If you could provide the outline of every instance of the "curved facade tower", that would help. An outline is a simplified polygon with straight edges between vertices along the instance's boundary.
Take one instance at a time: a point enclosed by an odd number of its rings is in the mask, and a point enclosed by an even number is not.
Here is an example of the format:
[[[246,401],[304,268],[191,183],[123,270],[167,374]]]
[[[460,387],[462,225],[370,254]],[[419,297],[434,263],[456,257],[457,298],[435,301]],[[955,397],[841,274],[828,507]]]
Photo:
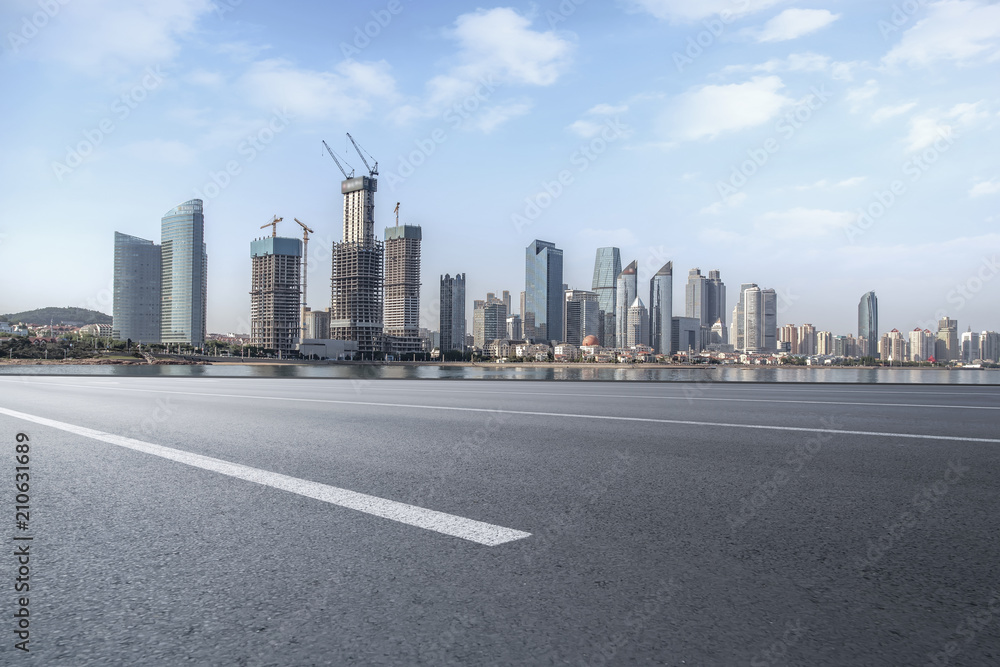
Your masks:
[[[859,344],[862,348],[859,352],[859,356],[878,356],[878,308],[877,299],[874,291],[870,291],[861,297],[858,310],[858,332]]]
[[[605,336],[600,340],[600,344],[609,347],[614,347],[616,300],[616,280],[622,269],[620,251],[618,247],[604,247],[597,249],[596,253],[592,285],[592,289],[598,296],[598,308],[603,312],[601,325]]]
[[[672,262],[668,262],[650,279],[649,310],[649,324],[650,344],[655,354],[669,354],[673,348],[671,339],[672,329]]]
[[[167,212],[161,220],[161,325],[160,342],[189,344],[195,347],[203,347],[206,333],[207,273],[207,251],[204,241],[204,226],[203,203],[202,199],[192,199]]]
[[[629,321],[629,309],[637,296],[637,261],[633,260],[617,277],[616,284],[615,341],[616,347],[624,347],[628,341]]]

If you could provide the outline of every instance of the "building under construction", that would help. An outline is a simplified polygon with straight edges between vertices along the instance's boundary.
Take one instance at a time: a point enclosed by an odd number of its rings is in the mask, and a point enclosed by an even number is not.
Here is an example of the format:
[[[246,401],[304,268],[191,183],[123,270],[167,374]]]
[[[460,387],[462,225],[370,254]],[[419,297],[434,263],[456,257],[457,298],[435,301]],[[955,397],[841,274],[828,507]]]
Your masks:
[[[372,358],[383,351],[383,265],[384,245],[374,237],[374,194],[377,188],[377,179],[366,176],[345,179],[341,184],[344,197],[344,241],[332,245],[332,293],[330,315],[330,339],[356,341],[362,358]]]
[[[395,356],[418,354],[422,353],[422,340],[419,333],[420,301],[420,251],[422,232],[420,226],[398,225],[385,229],[384,328],[387,351]]]
[[[264,349],[274,350],[283,356],[293,352],[300,336],[300,319],[302,242],[298,239],[272,236],[251,241],[252,276],[251,303],[251,344]]]

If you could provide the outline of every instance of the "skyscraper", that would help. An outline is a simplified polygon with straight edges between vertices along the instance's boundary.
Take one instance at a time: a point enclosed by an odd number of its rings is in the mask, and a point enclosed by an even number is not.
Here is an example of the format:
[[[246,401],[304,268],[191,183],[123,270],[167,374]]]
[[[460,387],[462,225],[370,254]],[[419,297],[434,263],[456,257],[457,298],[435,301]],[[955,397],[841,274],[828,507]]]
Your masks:
[[[251,344],[264,349],[273,350],[284,356],[293,351],[301,335],[300,313],[302,241],[298,239],[272,236],[252,241],[250,245],[251,263]]]
[[[878,356],[878,343],[879,339],[878,328],[878,307],[877,300],[874,290],[862,295],[858,309],[858,345],[862,348],[858,351],[860,356]]]
[[[563,332],[563,252],[550,242],[535,240],[526,249],[525,278],[525,303],[524,324],[527,329],[528,320],[533,318],[534,339],[539,342],[557,341]]]
[[[758,287],[753,283],[743,283],[740,287],[740,293],[738,302],[733,311],[733,317],[730,336],[731,336],[736,350],[746,350],[746,344],[744,327],[745,323],[745,293],[747,289]]]
[[[597,248],[592,283],[592,289],[598,296],[599,309],[605,312],[604,321],[605,338],[600,341],[603,346],[614,347],[615,343],[613,339],[615,330],[614,320],[616,311],[616,280],[622,270],[620,254],[620,250],[616,247]]]
[[[448,273],[440,278],[439,341],[442,354],[448,351],[464,351],[466,334],[465,327],[465,299],[466,277],[464,273],[458,274],[453,278]]]
[[[161,329],[161,247],[150,241],[115,231],[113,299],[113,338],[117,340],[131,340],[136,343],[155,343],[160,341]]]
[[[763,312],[763,351],[768,352],[777,352],[777,302],[776,291],[772,288],[768,288],[761,291],[761,295]]]
[[[705,295],[707,318],[709,319],[702,324],[711,327],[717,323],[722,323],[720,343],[729,343],[725,325],[727,312],[726,307],[726,288],[721,278],[719,270],[710,270],[705,285]]]
[[[706,286],[706,278],[701,273],[699,268],[694,268],[689,271],[687,283],[685,287],[685,317],[698,319],[702,326],[711,326],[713,322],[709,322],[708,304],[708,298]]]
[[[206,334],[207,290],[207,251],[204,241],[204,226],[203,203],[201,199],[192,199],[170,210],[161,219],[161,325],[160,342],[169,344],[182,343],[197,347],[203,346]]]
[[[753,284],[741,292],[741,302],[743,314],[743,321],[741,327],[743,342],[742,349],[747,352],[760,352],[764,350],[764,322],[763,301],[760,288]]]
[[[637,295],[629,308],[628,321],[628,330],[626,334],[626,346],[630,348],[639,345],[648,345],[648,316],[647,309]]]
[[[939,320],[935,346],[935,356],[937,361],[957,361],[960,357],[960,353],[957,326],[957,320],[944,317]]]
[[[574,345],[580,345],[583,339],[590,335],[598,336],[600,329],[600,315],[599,298],[596,292],[583,290],[566,290],[565,295],[564,332],[561,340]]]
[[[649,310],[649,320],[650,344],[655,354],[669,354],[673,348],[672,333],[672,262],[668,262],[650,279]]]
[[[617,277],[616,282],[615,311],[615,347],[626,347],[629,328],[629,309],[637,295],[637,261],[633,260]]]
[[[385,229],[384,306],[384,331],[389,352],[397,355],[421,353],[422,349],[422,340],[419,333],[420,305],[420,269],[422,232],[419,226],[399,225]]]
[[[331,339],[357,341],[360,354],[371,358],[383,349],[383,243],[374,237],[374,193],[377,189],[377,179],[366,176],[345,179],[341,184],[344,197],[343,224],[343,241],[332,246]]]

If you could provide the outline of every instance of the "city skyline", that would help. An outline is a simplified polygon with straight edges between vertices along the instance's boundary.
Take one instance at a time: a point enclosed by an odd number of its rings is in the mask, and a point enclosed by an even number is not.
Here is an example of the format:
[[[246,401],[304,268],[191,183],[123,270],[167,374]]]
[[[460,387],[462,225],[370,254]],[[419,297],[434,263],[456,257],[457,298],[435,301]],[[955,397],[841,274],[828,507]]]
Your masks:
[[[381,233],[393,203],[404,201],[409,222],[425,229],[420,325],[435,328],[438,274],[466,271],[474,295],[500,285],[519,293],[520,251],[533,238],[549,239],[565,252],[564,282],[576,289],[588,288],[594,248],[614,245],[639,262],[640,283],[668,260],[681,272],[695,266],[719,267],[731,286],[753,281],[776,289],[782,322],[812,322],[820,330],[852,332],[857,295],[872,288],[882,297],[881,321],[904,332],[949,316],[978,330],[995,329],[995,207],[1000,181],[995,165],[998,101],[992,89],[1000,31],[996,6],[974,1],[929,2],[894,19],[891,8],[856,1],[825,9],[765,2],[722,17],[722,5],[635,1],[614,4],[504,5],[472,11],[457,2],[398,12],[360,7],[279,9],[250,3],[180,3],[154,16],[151,5],[69,3],[27,39],[20,34],[38,8],[33,2],[6,2],[0,13],[8,56],[0,71],[26,97],[6,104],[10,219],[40,220],[54,237],[44,259],[79,276],[71,285],[46,280],[32,248],[30,225],[0,224],[0,257],[15,275],[43,275],[4,296],[8,313],[50,305],[82,305],[111,313],[113,231],[156,239],[157,212],[192,198],[205,198],[206,242],[211,248],[208,331],[238,330],[250,311],[244,249],[259,225],[276,213],[300,216],[317,230],[308,265],[314,286],[330,275],[329,248],[340,236],[339,174],[319,142],[326,137],[340,155],[351,155],[339,138],[350,129],[383,165],[374,224]],[[626,172],[635,184],[625,198],[597,195]],[[286,18],[309,10],[309,26]],[[328,307],[315,289],[307,306]],[[682,304],[683,288],[677,279],[672,301]],[[385,19],[365,37],[374,12]],[[741,108],[740,116],[704,111]]]

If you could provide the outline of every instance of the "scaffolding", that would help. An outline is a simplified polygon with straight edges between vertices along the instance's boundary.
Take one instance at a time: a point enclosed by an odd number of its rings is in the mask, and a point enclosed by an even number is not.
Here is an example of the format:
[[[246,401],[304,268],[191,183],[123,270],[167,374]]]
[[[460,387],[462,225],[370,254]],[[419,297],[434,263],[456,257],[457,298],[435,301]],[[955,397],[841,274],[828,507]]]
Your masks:
[[[297,239],[271,237],[254,241],[251,245],[252,265],[251,304],[251,344],[264,349],[273,350],[284,356],[294,351],[300,335],[300,310],[301,242]]]
[[[384,247],[381,241],[372,240],[367,243],[334,242],[332,252],[332,293],[330,313],[330,338],[337,340],[357,341],[359,354],[370,358],[383,351],[383,265]]]
[[[385,293],[384,322],[387,347],[389,352],[396,355],[418,354],[422,352],[422,340],[419,334],[420,302],[420,258],[421,230],[419,226],[398,226],[385,229]]]

